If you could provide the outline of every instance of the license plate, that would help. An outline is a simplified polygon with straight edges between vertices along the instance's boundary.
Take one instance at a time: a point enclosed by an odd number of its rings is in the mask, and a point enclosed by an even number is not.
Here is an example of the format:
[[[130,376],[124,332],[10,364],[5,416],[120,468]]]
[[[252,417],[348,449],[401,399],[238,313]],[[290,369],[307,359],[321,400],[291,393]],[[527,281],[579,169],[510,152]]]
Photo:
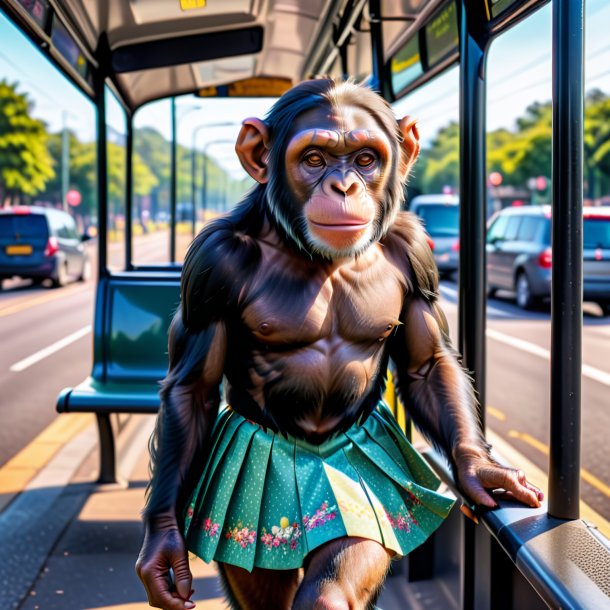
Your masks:
[[[32,255],[32,245],[10,245],[6,247],[6,255]]]

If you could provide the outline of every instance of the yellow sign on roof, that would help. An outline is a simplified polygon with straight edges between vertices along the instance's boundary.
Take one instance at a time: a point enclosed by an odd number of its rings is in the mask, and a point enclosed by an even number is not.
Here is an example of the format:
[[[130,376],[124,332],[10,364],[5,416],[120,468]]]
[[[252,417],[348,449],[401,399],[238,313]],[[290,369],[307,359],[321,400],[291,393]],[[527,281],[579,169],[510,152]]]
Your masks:
[[[180,8],[184,11],[194,9],[203,8],[206,4],[206,0],[180,0]]]
[[[254,77],[234,82],[226,85],[212,86],[199,89],[196,94],[200,97],[279,97],[293,85],[290,79],[267,77]]]

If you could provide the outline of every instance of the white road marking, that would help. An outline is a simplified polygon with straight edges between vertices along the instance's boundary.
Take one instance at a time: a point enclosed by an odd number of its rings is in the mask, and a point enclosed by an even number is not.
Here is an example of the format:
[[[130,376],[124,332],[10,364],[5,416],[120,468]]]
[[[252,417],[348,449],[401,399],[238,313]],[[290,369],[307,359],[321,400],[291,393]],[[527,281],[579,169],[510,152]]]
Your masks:
[[[9,370],[13,372],[20,372],[24,370],[85,336],[92,331],[92,325],[87,325],[81,329],[48,346],[26,358],[19,361],[9,367]]]
[[[502,310],[496,308],[487,304],[487,314],[489,314],[500,317],[512,317],[512,314],[506,312]],[[458,295],[458,290],[444,284],[439,284],[440,292],[450,296],[457,299]]]
[[[486,331],[487,337],[515,348],[550,361],[550,351],[532,343],[506,335],[493,329],[488,328]],[[582,375],[605,385],[610,386],[610,374],[589,365],[583,363],[582,368]]]

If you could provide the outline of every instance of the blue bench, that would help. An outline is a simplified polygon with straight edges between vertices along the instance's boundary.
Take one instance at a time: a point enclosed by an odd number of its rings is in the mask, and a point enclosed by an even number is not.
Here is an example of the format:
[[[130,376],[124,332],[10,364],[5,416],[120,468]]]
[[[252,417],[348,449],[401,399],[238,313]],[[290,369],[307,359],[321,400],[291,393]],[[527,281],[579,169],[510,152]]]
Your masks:
[[[99,483],[116,482],[116,462],[114,436],[111,419],[112,413],[156,413],[159,407],[159,383],[167,371],[167,332],[174,312],[179,302],[180,271],[138,271],[118,273],[98,281],[95,309],[94,334],[94,360],[91,375],[76,387],[63,389],[57,399],[56,409],[60,413],[92,412],[96,414],[100,445],[100,466]]]

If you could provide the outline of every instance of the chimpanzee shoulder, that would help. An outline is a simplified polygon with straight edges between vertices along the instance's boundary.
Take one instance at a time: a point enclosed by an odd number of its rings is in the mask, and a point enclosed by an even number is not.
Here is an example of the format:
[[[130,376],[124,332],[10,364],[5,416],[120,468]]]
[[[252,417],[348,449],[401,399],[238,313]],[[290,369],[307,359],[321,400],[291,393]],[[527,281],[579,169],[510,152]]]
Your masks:
[[[181,280],[181,299],[182,319],[186,328],[196,332],[215,321],[225,318],[236,308],[240,297],[259,264],[261,256],[260,247],[255,238],[253,227],[244,222],[243,214],[232,213],[226,216],[220,217],[207,224],[190,245],[185,258]]]
[[[406,211],[400,211],[383,241],[401,266],[406,265],[405,270],[408,276],[411,292],[417,291],[428,300],[434,301],[438,296],[438,272],[427,236],[420,219],[414,213]]]

